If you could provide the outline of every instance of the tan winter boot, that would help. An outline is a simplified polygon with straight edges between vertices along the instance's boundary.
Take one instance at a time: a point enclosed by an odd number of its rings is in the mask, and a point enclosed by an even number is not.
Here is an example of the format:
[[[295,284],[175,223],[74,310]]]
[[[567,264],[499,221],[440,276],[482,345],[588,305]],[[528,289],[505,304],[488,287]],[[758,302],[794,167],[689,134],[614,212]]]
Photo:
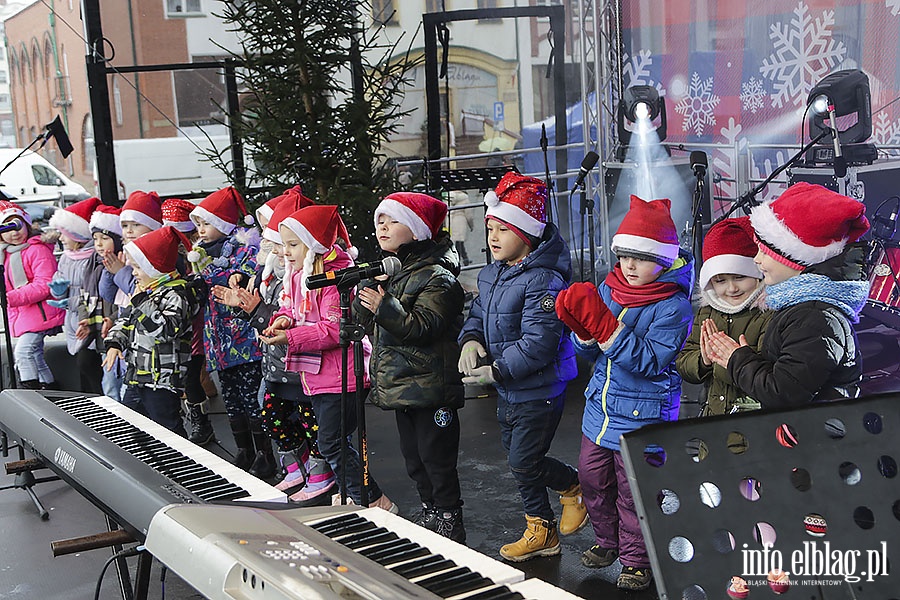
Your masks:
[[[500,554],[504,559],[514,562],[521,562],[536,557],[557,555],[561,552],[556,523],[536,517],[526,515],[526,528],[521,538],[514,543],[505,545],[500,549]]]
[[[559,521],[559,535],[569,535],[578,531],[588,524],[589,518],[586,507],[583,501],[580,484],[576,484],[564,491],[560,492],[560,502],[562,506],[562,512]]]

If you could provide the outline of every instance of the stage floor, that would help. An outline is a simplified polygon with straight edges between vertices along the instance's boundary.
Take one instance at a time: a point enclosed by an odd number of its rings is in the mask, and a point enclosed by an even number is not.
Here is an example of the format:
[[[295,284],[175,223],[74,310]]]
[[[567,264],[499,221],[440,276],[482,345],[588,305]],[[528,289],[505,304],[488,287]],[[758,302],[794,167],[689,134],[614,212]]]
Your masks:
[[[103,514],[69,486],[59,481],[39,485],[35,489],[50,513],[50,520],[41,522],[28,496],[21,489],[0,492],[0,558],[0,600],[67,600],[92,598],[100,569],[111,552],[100,550],[53,559],[50,546],[52,541],[98,533],[105,529]],[[497,559],[497,550],[502,544],[518,539],[524,524],[514,482],[508,471],[498,437],[493,399],[471,400],[461,412],[462,437],[459,467],[465,502],[465,520],[469,546]],[[587,569],[580,564],[579,553],[594,543],[590,526],[562,540],[563,554],[559,557],[537,559],[516,565],[532,577],[538,577],[586,599],[627,599],[640,600],[656,598],[655,592],[632,593],[616,590],[614,583],[620,568],[618,562],[606,569]],[[418,505],[414,486],[407,477],[398,449],[396,428],[392,413],[368,406],[367,413],[372,474],[405,515],[414,512]],[[900,332],[880,324],[864,320],[860,325],[860,343],[867,367],[863,387],[865,394],[900,390]],[[570,384],[566,410],[552,448],[552,455],[575,464],[579,447],[584,378]],[[150,599],[186,600],[202,597],[170,572],[161,584],[159,563],[154,561]],[[210,448],[223,457],[234,450],[224,414],[215,414],[212,419],[223,446]],[[115,575],[108,570],[100,598],[110,600],[122,597],[117,592]],[[682,416],[696,414],[696,388],[685,388]],[[0,485],[12,484],[13,476],[2,475]]]

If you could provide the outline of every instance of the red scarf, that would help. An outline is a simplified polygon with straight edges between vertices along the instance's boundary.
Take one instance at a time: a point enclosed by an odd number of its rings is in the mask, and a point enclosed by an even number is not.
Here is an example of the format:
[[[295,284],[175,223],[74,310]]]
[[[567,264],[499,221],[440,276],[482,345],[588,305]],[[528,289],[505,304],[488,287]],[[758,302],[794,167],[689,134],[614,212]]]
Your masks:
[[[679,291],[680,287],[677,283],[656,281],[640,286],[634,286],[629,283],[622,272],[620,264],[617,263],[612,271],[608,273],[605,282],[611,289],[611,299],[625,308],[645,306],[669,298]]]

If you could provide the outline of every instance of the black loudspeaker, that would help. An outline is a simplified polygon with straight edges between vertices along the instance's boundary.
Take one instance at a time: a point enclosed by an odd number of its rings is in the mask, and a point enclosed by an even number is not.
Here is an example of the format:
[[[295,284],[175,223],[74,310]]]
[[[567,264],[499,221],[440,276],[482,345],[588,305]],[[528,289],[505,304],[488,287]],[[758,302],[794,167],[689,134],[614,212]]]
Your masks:
[[[893,573],[900,550],[900,484],[900,394],[894,393],[861,399],[810,405],[799,409],[753,412],[649,426],[622,436],[622,453],[651,561],[660,600],[724,599],[733,576],[746,581],[750,599],[776,598],[775,587],[791,599],[900,599],[900,578]]]

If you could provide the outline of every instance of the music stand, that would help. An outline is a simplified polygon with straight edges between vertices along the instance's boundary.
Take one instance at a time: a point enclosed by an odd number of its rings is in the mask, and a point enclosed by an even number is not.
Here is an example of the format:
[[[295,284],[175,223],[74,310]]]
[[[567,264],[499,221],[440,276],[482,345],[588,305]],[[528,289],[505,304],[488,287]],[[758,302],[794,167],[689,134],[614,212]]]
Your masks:
[[[504,175],[510,171],[519,171],[513,166],[507,165],[500,166],[443,170],[439,171],[439,180],[440,188],[445,191],[463,190],[484,190],[493,189]]]

